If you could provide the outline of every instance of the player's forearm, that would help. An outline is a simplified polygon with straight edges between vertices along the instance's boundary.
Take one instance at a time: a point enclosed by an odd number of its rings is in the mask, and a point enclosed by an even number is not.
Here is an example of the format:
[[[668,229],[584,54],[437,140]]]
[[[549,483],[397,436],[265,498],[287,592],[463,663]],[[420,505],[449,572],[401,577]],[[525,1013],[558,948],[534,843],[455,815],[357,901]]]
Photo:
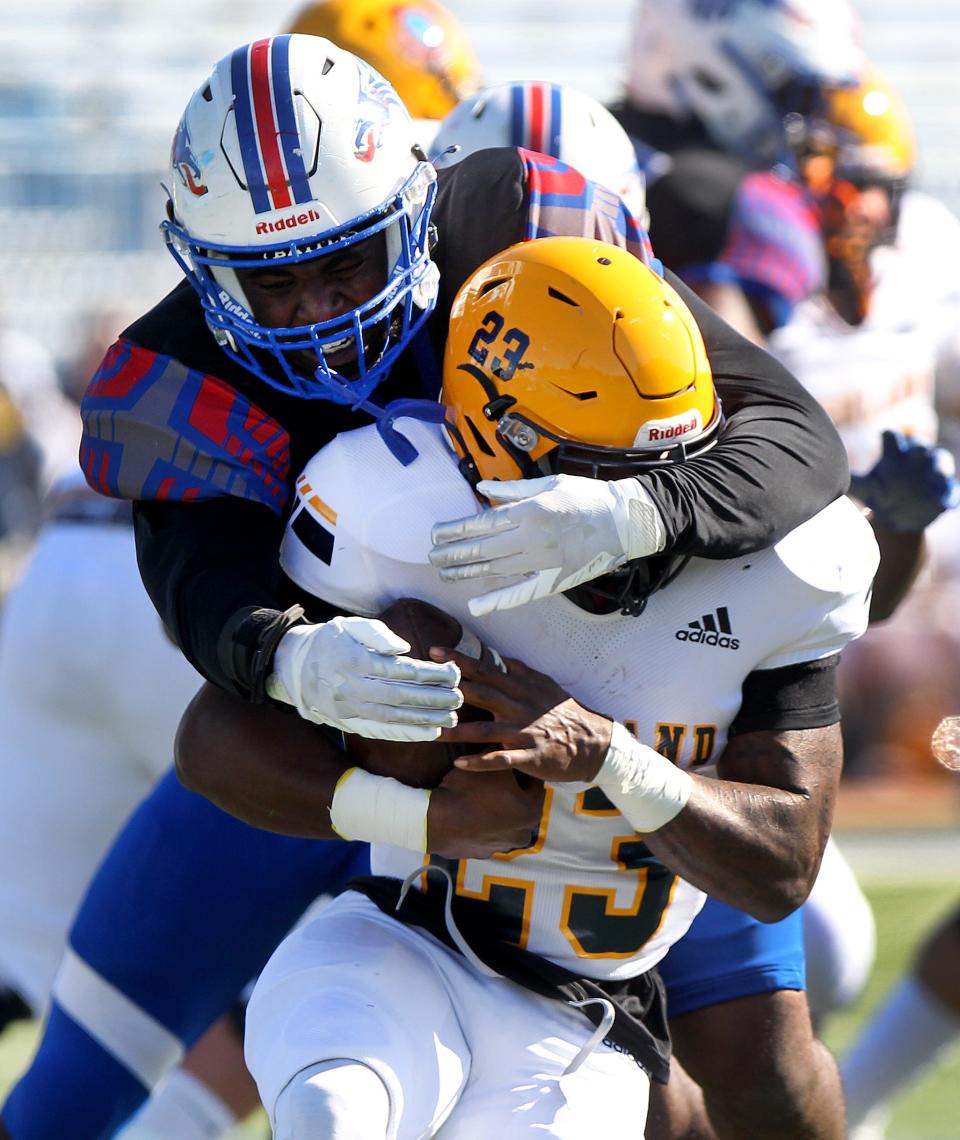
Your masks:
[[[252,705],[208,683],[186,710],[178,731],[175,751],[178,777],[184,785],[250,825],[289,836],[323,839],[338,838],[331,826],[329,810],[337,780],[350,765],[335,736],[319,726],[269,705]]]
[[[811,728],[756,731],[733,736],[720,759],[717,780],[680,771],[667,759],[614,726],[610,749],[597,776],[597,783],[667,866],[706,892],[765,921],[777,921],[803,903],[813,884],[829,831],[842,754],[838,725]]]
[[[713,897],[767,922],[780,920],[803,903],[813,885],[822,853],[819,829],[810,822],[817,809],[807,795],[768,787],[695,777],[687,805],[671,822],[644,837],[648,846],[669,868]]]
[[[869,517],[880,551],[880,563],[875,577],[870,607],[870,624],[888,620],[895,612],[913,585],[927,559],[925,532],[893,532],[881,526],[874,518]]]

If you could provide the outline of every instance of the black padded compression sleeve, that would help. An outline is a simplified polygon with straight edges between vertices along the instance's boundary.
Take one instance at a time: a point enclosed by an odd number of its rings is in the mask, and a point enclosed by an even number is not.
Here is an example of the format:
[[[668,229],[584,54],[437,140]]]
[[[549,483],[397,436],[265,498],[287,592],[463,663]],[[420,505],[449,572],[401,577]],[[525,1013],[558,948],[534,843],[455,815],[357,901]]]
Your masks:
[[[768,670],[758,670],[748,675],[743,684],[741,707],[730,727],[729,736],[759,731],[778,731],[829,726],[838,722],[840,718],[835,671],[841,655],[835,654],[826,658]]]
[[[298,602],[308,607],[307,617],[316,621],[327,620],[335,611],[323,603],[300,595],[279,568],[278,554],[285,523],[262,505],[227,496],[198,503],[135,502],[134,522],[141,575],[151,599],[189,661],[207,680],[250,699],[260,699],[271,656],[262,649],[272,648],[282,627],[291,623],[283,612]]]

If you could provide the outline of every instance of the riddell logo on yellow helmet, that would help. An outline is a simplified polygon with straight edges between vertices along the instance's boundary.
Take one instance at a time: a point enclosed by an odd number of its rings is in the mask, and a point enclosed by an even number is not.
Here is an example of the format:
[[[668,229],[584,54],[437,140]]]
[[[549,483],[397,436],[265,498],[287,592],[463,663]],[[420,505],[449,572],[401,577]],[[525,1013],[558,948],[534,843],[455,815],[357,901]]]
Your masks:
[[[688,437],[693,438],[702,431],[703,426],[702,417],[697,409],[677,416],[661,420],[649,421],[641,426],[634,440],[634,447],[642,447],[679,442]]]

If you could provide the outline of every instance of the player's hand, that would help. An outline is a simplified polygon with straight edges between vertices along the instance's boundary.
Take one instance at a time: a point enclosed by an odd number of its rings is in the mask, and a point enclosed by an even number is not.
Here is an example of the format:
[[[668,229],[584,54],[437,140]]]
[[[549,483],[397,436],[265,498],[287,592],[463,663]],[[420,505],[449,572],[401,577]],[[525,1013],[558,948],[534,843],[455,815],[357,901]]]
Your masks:
[[[883,448],[881,457],[868,474],[852,476],[850,492],[872,511],[878,524],[888,530],[899,533],[916,533],[925,529],[942,513],[960,505],[960,483],[955,476],[955,464],[952,456],[946,449],[924,445],[897,432],[885,431],[882,436]]]
[[[274,671],[267,680],[268,695],[295,706],[303,718],[367,737],[404,742],[436,740],[441,728],[457,724],[456,710],[463,703],[456,664],[418,661],[406,656],[411,646],[379,620],[354,617],[337,617],[323,624],[293,626],[280,640],[273,661]]]
[[[431,793],[427,817],[427,851],[448,858],[487,858],[496,853],[504,853],[532,845],[540,822],[544,795],[543,784],[506,772],[476,775],[454,768]]]
[[[444,581],[476,580],[481,592],[468,603],[473,616],[481,616],[562,592],[607,573],[631,559],[649,556],[664,548],[665,534],[658,510],[638,480],[630,478],[609,482],[580,476],[556,475],[532,480],[479,482],[479,493],[501,504],[468,518],[440,523],[433,527],[430,560]]]
[[[433,649],[430,653],[435,660],[455,661],[462,670],[461,684],[467,704],[490,712],[492,721],[464,721],[440,734],[444,742],[486,745],[487,751],[458,758],[455,765],[470,772],[484,773],[513,768],[543,781],[592,783],[609,750],[613,721],[582,706],[548,676],[512,659],[504,658],[505,673],[494,666],[464,657],[454,651]]]

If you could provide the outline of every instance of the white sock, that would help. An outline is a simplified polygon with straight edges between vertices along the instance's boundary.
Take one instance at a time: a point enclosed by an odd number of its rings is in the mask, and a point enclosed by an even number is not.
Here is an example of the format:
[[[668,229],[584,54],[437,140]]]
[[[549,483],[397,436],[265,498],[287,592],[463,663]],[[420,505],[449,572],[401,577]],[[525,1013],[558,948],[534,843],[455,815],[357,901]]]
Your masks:
[[[861,1123],[873,1109],[890,1101],[900,1088],[914,1081],[922,1070],[933,1064],[940,1052],[960,1035],[960,1017],[939,1001],[911,975],[899,983],[875,1013],[848,1052],[840,1067],[847,1101],[848,1122],[851,1128]]]
[[[116,1140],[216,1140],[228,1133],[238,1121],[233,1113],[223,1101],[203,1083],[191,1074],[178,1068],[171,1073],[158,1085],[150,1099],[116,1136]]]

